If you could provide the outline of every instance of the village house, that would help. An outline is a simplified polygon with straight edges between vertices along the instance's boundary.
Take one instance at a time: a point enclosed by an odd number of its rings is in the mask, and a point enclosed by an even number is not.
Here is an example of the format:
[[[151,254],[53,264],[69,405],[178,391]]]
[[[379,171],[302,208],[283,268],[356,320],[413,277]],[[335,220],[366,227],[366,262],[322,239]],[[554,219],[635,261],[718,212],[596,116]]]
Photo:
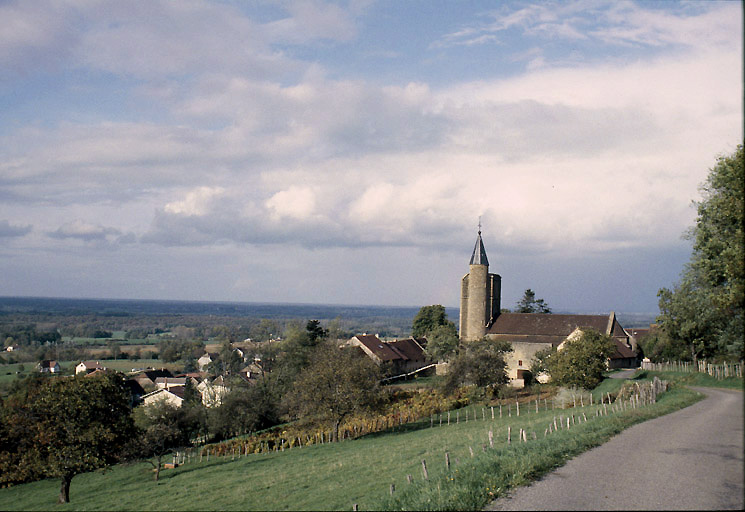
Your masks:
[[[209,364],[214,361],[219,357],[217,353],[211,353],[207,352],[200,357],[197,361],[198,366],[200,371],[206,371]]]
[[[215,407],[220,405],[224,396],[229,392],[229,388],[222,376],[219,376],[211,380],[206,378],[198,384],[197,389],[201,396],[203,404],[207,407]]]
[[[163,368],[159,369],[149,369],[138,373],[131,378],[135,380],[144,388],[149,388],[155,386],[155,382],[158,378],[165,377],[173,377],[173,375],[168,369]]]
[[[255,361],[249,364],[240,370],[240,376],[247,380],[254,380],[260,377],[264,373],[263,369],[260,365],[260,363]]]
[[[417,370],[429,364],[425,355],[423,347],[427,343],[425,338],[414,339],[410,338],[388,342],[384,342],[375,335],[362,334],[354,336],[346,342],[346,345],[358,347],[377,364],[381,365],[386,363],[391,365],[394,373],[402,374]]]
[[[36,365],[37,370],[42,373],[60,373],[60,366],[56,360],[43,360]]]
[[[166,389],[164,388],[160,388],[152,392],[146,394],[141,397],[144,407],[161,401],[165,401],[168,403],[177,407],[181,407],[184,400],[184,386],[183,386]]]
[[[189,377],[158,377],[155,381],[156,388],[161,389],[168,389],[176,387],[182,387],[186,385],[186,382]]]
[[[75,371],[76,375],[82,373],[90,373],[99,369],[104,371],[106,368],[105,366],[101,365],[99,361],[83,361],[75,367]]]
[[[521,387],[531,380],[530,367],[537,352],[553,347],[558,349],[567,340],[580,335],[584,331],[591,329],[611,337],[617,349],[608,362],[609,368],[623,368],[636,367],[638,363],[635,341],[619,323],[614,312],[607,315],[571,315],[528,313],[501,313],[501,276],[489,273],[489,263],[479,229],[476,243],[469,265],[469,273],[462,278],[461,287],[460,322],[460,339],[465,342],[477,340],[486,337],[490,339],[508,341],[514,350],[506,355],[507,371],[513,386]]]

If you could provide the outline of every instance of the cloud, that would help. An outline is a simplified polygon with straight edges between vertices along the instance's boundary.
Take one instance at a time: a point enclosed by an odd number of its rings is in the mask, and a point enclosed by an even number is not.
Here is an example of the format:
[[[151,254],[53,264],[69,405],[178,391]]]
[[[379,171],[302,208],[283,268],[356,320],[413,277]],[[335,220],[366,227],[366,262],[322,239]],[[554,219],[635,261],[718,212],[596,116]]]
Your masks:
[[[121,234],[121,231],[115,228],[106,227],[96,224],[91,224],[79,219],[64,224],[53,232],[49,233],[49,236],[60,239],[79,239],[85,241],[106,240],[108,236]]]
[[[730,2],[701,2],[666,4],[664,11],[649,5],[623,1],[576,1],[572,2],[546,2],[518,7],[504,6],[499,9],[482,15],[483,21],[471,23],[443,36],[432,44],[432,48],[446,48],[452,46],[466,46],[489,43],[505,43],[515,30],[523,36],[539,38],[553,44],[562,40],[571,41],[592,40],[600,44],[616,46],[635,46],[648,48],[675,47],[727,47],[737,43],[739,20],[741,16],[740,6]],[[591,57],[592,51],[589,47],[585,52],[585,58]]]
[[[29,225],[22,226],[10,224],[8,220],[2,220],[0,223],[0,238],[10,238],[21,237],[31,232],[33,226]]]

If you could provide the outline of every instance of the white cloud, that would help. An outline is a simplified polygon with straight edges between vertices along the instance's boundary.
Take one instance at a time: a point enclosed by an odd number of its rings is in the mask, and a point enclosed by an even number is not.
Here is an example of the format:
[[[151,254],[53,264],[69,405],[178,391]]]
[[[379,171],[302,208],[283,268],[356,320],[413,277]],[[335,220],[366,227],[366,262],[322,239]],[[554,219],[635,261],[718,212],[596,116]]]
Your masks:
[[[213,201],[224,193],[225,189],[221,187],[201,187],[188,192],[183,200],[170,202],[164,206],[164,211],[168,213],[179,215],[196,216],[205,215],[210,209]]]

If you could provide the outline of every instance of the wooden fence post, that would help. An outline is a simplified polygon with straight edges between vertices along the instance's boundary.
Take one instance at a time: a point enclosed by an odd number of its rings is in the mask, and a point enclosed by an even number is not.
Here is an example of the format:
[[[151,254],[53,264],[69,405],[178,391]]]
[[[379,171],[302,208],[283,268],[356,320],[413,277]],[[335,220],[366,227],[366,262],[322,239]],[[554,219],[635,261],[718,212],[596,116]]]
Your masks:
[[[511,442],[511,426],[508,426],[507,433],[507,444],[510,444]]]
[[[445,455],[445,461],[446,469],[449,473],[450,469],[450,464],[451,466],[449,454],[446,450]]]
[[[422,463],[423,475],[425,480],[428,480],[428,474],[426,464],[426,462],[423,458]]]
[[[489,444],[490,448],[493,448],[493,431],[490,429],[488,433]]]

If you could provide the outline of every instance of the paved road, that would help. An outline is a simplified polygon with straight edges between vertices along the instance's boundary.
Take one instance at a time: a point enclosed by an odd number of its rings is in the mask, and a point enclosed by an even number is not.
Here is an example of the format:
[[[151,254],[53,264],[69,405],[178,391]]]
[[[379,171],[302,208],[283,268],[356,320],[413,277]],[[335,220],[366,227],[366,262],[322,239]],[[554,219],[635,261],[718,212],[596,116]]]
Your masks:
[[[633,376],[637,371],[637,369],[627,369],[625,370],[621,370],[617,372],[612,373],[608,376],[611,378],[618,379],[629,379],[633,377]]]
[[[516,489],[511,496],[494,501],[484,510],[743,510],[745,502],[743,450],[743,392],[705,388],[694,388],[705,394],[707,398],[683,410],[631,427],[601,446],[584,453],[530,486]]]

